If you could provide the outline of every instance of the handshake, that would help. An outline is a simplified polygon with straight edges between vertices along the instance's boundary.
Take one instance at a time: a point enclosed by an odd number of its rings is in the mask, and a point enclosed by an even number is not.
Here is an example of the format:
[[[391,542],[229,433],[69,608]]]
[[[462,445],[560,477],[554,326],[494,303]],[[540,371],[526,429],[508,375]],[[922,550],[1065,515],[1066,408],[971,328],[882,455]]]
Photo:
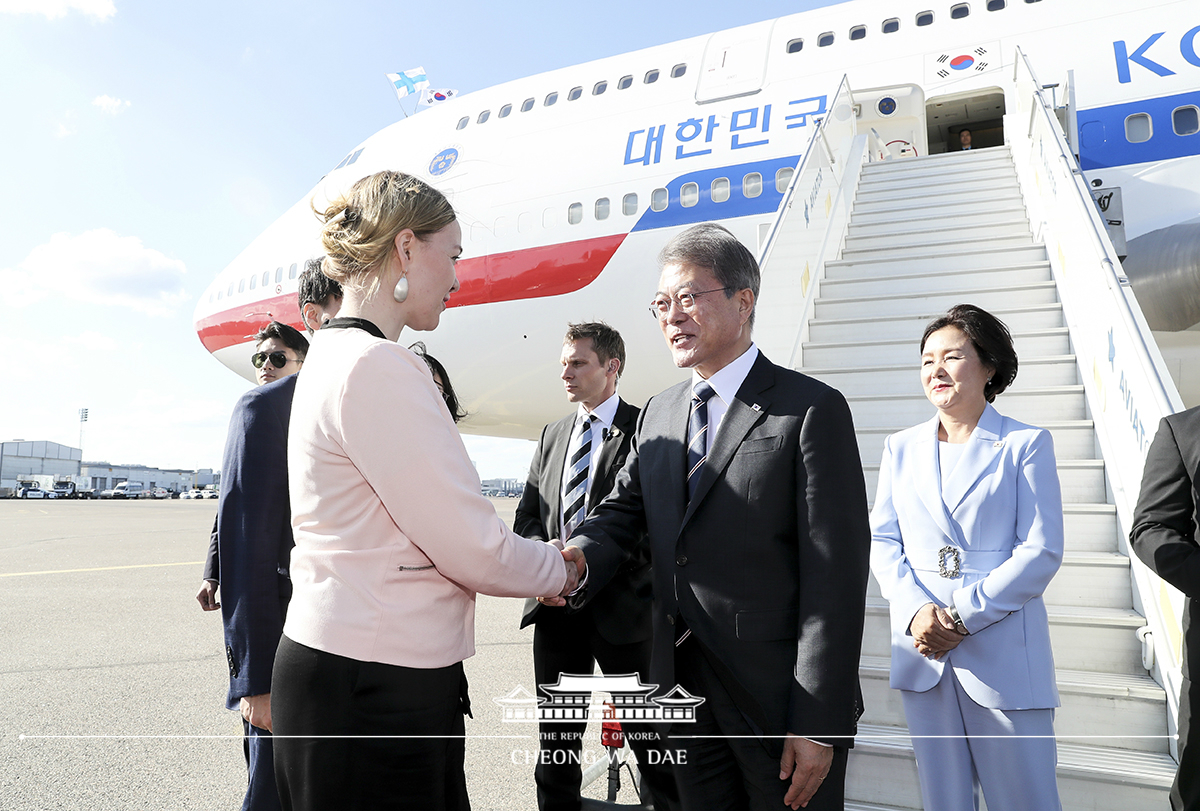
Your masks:
[[[586,579],[586,563],[584,552],[578,547],[574,546],[564,547],[564,542],[558,538],[550,542],[556,549],[560,550],[566,570],[567,578],[565,586],[558,595],[537,598],[544,605],[559,607],[567,605],[566,598],[579,590]]]

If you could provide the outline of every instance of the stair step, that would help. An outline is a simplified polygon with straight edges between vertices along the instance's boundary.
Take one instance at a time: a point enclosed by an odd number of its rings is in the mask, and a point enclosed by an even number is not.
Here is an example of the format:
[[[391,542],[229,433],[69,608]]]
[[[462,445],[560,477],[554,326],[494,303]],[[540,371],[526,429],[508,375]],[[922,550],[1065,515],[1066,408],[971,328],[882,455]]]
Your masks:
[[[916,198],[899,196],[883,197],[876,195],[874,199],[856,199],[851,216],[851,223],[859,223],[861,218],[877,218],[886,220],[892,218],[919,218],[947,222],[953,221],[958,215],[981,214],[1010,209],[1025,210],[1024,201],[1017,189],[992,191],[987,195],[970,192],[920,197]]]
[[[967,185],[975,189],[1000,187],[1018,183],[1014,165],[998,163],[990,166],[958,167],[935,169],[910,169],[906,171],[882,174],[872,173],[862,173],[857,192],[892,189],[899,185],[905,185],[919,192],[933,191]]]
[[[1119,811],[1168,807],[1167,795],[1175,770],[1175,762],[1166,754],[1058,741],[1058,783],[1064,811]],[[847,792],[855,802],[884,803],[887,808],[922,808],[920,790],[909,737],[905,727],[860,724],[857,738],[848,763]]]
[[[861,189],[856,193],[854,207],[865,206],[867,211],[880,204],[894,203],[907,200],[912,206],[954,204],[981,199],[996,199],[1007,201],[1021,194],[1015,182],[1010,186],[976,182],[963,184],[946,184],[942,186],[927,186],[908,184],[869,185],[865,191]]]
[[[1140,675],[1145,673],[1141,659],[1141,644],[1136,637],[1136,631],[1146,624],[1145,618],[1128,608],[1079,607],[1047,604],[1056,666],[1064,669],[1121,674]],[[864,629],[862,650],[865,655],[890,656],[890,634],[887,603],[880,597],[868,597],[866,606],[867,618]]]
[[[1032,425],[1040,425],[1046,422],[1087,419],[1083,385],[1073,385],[1009,391],[997,398],[998,407],[1003,414]],[[877,395],[847,395],[853,415],[854,424],[859,427],[879,427],[899,424],[914,425],[932,417],[936,410],[923,395]]]
[[[847,232],[847,243],[860,248],[859,240],[875,239],[896,241],[913,236],[940,233],[957,237],[974,236],[993,236],[997,234],[1024,234],[1032,233],[1024,210],[1012,209],[1007,212],[984,215],[956,216],[948,222],[944,219],[925,217],[902,219],[892,219],[865,223],[851,222]]]
[[[1096,447],[1093,420],[1072,420],[1044,423],[1038,426],[1050,431],[1054,441],[1056,459],[1094,459],[1098,456]],[[878,465],[881,460],[884,443],[887,437],[911,426],[885,426],[866,428],[856,425],[856,435],[862,463],[868,465]]]
[[[867,336],[860,334],[858,340],[831,342],[806,342],[802,344],[802,359],[805,373],[816,376],[820,373],[836,373],[854,369],[894,369],[907,371],[913,381],[919,381],[920,359],[920,339],[862,340]],[[1014,344],[1020,363],[1016,380],[1021,381],[1027,366],[1054,358],[1072,357],[1068,329],[1064,327],[1013,333]],[[879,388],[889,384],[881,382]],[[895,381],[901,385],[908,386],[900,381]]]
[[[973,289],[1020,285],[1052,281],[1052,273],[1048,262],[996,268],[967,269],[946,273],[926,273],[882,274],[870,277],[846,278],[827,277],[821,283],[821,295],[832,298],[899,293],[913,294],[928,291],[941,291],[958,288],[968,293]]]
[[[967,167],[981,165],[1012,165],[1011,153],[1006,144],[998,147],[911,157],[902,159],[875,161],[863,165],[863,173],[877,174],[900,173],[913,170],[920,171],[941,169],[945,167]]]
[[[900,207],[872,212],[862,212],[856,209],[850,218],[849,235],[879,227],[909,228],[945,222],[951,220],[958,225],[971,225],[1002,221],[1028,220],[1026,210],[1020,198],[1015,198],[998,205],[989,200],[955,206]]]
[[[1058,459],[1057,464],[1063,503],[1103,503],[1106,497],[1104,466],[1103,459]],[[867,492],[872,494],[877,491],[879,472],[879,464],[863,466],[864,476]]]
[[[1106,674],[1059,670],[1056,675],[1062,705],[1055,713],[1055,731],[1060,741],[1096,746],[1101,740],[1092,736],[1107,736],[1103,745],[1147,752],[1168,753],[1166,693],[1149,676]],[[901,692],[889,686],[890,657],[863,656],[860,665],[860,674],[866,710],[862,720],[866,724],[901,727],[906,725]]]
[[[897,394],[923,394],[919,365],[916,361],[903,365],[819,368],[801,367],[800,371],[837,389],[846,395],[866,395],[882,393]],[[1075,355],[1053,355],[1029,358],[1019,351],[1023,358],[1018,376],[1008,391],[1051,386],[1073,385],[1079,382]],[[875,360],[869,348],[858,350],[847,348],[812,350],[805,348],[803,354],[805,361],[818,356],[827,362],[846,361],[865,358]],[[888,357],[879,360],[892,360]]]
[[[809,337],[811,342],[818,343],[861,341],[867,338],[877,341],[908,341],[917,346],[928,323],[946,311],[930,308],[925,311],[914,314],[881,318],[814,318],[809,321]],[[1023,308],[998,308],[991,311],[994,315],[1002,320],[1013,333],[1025,332],[1063,327],[1061,304],[1054,303]]]
[[[847,278],[857,276],[877,277],[882,275],[948,272],[994,267],[1046,262],[1048,257],[1043,245],[1024,245],[1015,247],[985,248],[960,246],[957,253],[937,252],[923,252],[902,257],[886,253],[851,259],[845,257],[825,263],[828,278]]]
[[[974,238],[957,238],[953,235],[930,234],[922,239],[912,239],[903,244],[893,245],[886,244],[863,247],[847,244],[841,255],[842,261],[859,261],[880,258],[900,260],[918,257],[956,257],[964,251],[990,251],[1035,246],[1032,234],[1026,232],[1018,235]]]

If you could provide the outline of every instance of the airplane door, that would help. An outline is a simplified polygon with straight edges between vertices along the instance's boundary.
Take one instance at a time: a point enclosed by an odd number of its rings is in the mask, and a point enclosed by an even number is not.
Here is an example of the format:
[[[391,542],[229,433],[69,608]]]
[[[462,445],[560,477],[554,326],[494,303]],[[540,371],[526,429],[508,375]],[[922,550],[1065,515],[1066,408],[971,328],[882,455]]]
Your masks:
[[[760,92],[765,80],[768,60],[770,39],[775,21],[770,20],[759,23],[719,32],[710,36],[701,65],[695,97],[697,103],[707,103]]]

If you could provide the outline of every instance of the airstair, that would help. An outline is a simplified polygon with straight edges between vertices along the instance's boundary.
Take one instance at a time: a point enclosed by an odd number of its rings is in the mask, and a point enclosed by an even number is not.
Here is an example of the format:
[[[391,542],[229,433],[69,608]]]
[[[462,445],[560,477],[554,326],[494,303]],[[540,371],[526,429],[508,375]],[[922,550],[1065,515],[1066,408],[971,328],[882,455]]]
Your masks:
[[[764,306],[756,337],[765,352],[843,391],[853,412],[869,499],[873,500],[885,436],[928,419],[934,412],[919,383],[919,341],[926,323],[956,303],[975,303],[1002,318],[1013,334],[1021,365],[1015,384],[995,401],[1000,413],[1049,429],[1054,437],[1065,508],[1066,550],[1063,565],[1046,593],[1062,708],[1056,712],[1059,786],[1064,809],[1164,809],[1176,764],[1171,755],[1177,642],[1172,650],[1170,605],[1161,583],[1130,558],[1125,536],[1140,471],[1126,462],[1152,439],[1158,413],[1172,410],[1171,394],[1154,391],[1156,348],[1141,358],[1117,338],[1138,331],[1139,309],[1124,324],[1065,285],[1072,272],[1078,284],[1084,266],[1053,199],[1044,200],[1052,172],[1070,168],[1037,166],[1045,145],[1020,138],[1034,114],[1011,128],[1006,147],[890,160],[877,133],[836,132],[837,121],[813,139],[808,157],[825,166],[824,172],[801,165],[793,182],[795,200],[764,241],[763,305],[782,295],[806,300],[805,316],[800,323]],[[899,693],[889,687],[890,642],[887,604],[872,577],[868,591],[860,675],[866,708],[848,767],[847,808],[862,811],[922,808],[917,772]],[[1128,297],[1097,272],[1086,283],[1110,299]],[[1030,73],[1023,88],[1037,104],[1039,88]],[[1120,385],[1108,385],[1106,375],[1117,370],[1122,362]]]

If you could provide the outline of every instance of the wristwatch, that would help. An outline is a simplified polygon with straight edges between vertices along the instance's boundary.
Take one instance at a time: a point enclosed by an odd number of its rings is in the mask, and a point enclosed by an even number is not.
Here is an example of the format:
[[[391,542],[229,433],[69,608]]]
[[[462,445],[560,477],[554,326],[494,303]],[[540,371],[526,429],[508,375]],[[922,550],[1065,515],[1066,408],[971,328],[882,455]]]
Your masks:
[[[958,632],[964,635],[969,635],[970,632],[968,631],[963,622],[956,607],[952,602],[947,606],[946,610],[950,617],[954,621],[955,628]]]

